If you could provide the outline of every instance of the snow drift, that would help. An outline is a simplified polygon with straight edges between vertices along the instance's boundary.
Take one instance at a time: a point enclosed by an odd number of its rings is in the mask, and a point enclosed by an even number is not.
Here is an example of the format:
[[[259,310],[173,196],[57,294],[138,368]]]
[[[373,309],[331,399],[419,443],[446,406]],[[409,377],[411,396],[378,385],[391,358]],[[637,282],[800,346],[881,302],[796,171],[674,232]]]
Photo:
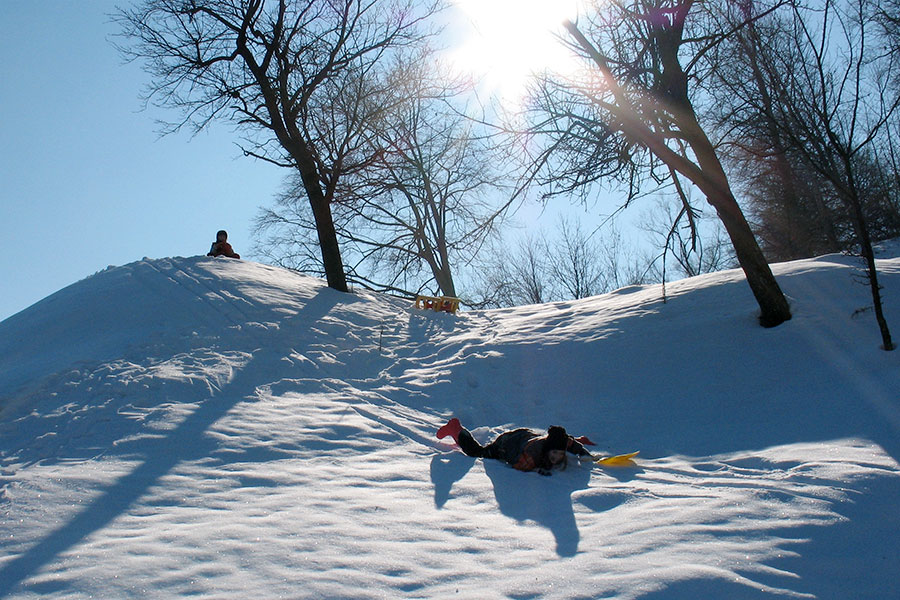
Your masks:
[[[667,285],[628,288],[580,301],[451,315],[414,311],[407,301],[369,293],[339,294],[312,278],[251,262],[204,258],[149,259],[97,273],[0,324],[0,598],[166,598],[189,595],[222,598],[689,598],[885,598],[895,596],[900,528],[900,352],[884,353],[854,258],[828,256],[773,267],[793,306],[794,320],[770,331],[756,325],[753,299],[739,271],[718,273]],[[435,430],[455,415],[483,442],[507,427],[560,425],[598,441],[598,452],[642,451],[636,467],[604,470],[576,463],[550,477],[515,471],[495,461],[474,461],[434,437]],[[879,261],[890,323],[900,329],[900,261],[894,251]]]

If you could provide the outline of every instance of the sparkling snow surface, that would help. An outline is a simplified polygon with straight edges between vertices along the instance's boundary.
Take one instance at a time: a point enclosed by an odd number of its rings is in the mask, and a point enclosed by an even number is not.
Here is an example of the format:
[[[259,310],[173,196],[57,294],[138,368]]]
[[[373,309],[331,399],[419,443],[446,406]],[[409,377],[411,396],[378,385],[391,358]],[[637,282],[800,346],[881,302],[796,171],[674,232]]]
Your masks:
[[[667,284],[628,288],[586,300],[453,315],[416,311],[408,301],[369,293],[339,294],[312,278],[255,263],[201,257],[146,260],[100,272],[0,323],[0,598],[511,598],[695,599],[700,598],[898,598],[900,564],[900,352],[883,352],[857,259],[834,255],[773,266],[793,306],[794,320],[769,331],[757,326],[754,301],[740,271],[730,271]],[[548,477],[466,457],[434,431],[455,415],[484,443],[506,428],[562,425],[597,442],[596,453],[642,452],[632,467],[600,469],[571,459],[568,469]],[[900,260],[895,246],[879,261],[889,324],[900,342]]]

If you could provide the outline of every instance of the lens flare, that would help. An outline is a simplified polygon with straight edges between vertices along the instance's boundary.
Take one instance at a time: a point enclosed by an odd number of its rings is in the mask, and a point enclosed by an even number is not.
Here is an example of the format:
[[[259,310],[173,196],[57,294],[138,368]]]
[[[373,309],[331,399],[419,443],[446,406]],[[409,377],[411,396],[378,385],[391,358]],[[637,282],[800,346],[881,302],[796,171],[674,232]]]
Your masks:
[[[573,56],[558,37],[564,34],[563,21],[577,17],[580,0],[454,0],[454,7],[459,15],[462,26],[451,54],[451,61],[460,70],[480,79],[483,87],[489,94],[506,102],[520,103],[527,92],[528,84],[534,74],[546,71],[568,72],[576,67]]]

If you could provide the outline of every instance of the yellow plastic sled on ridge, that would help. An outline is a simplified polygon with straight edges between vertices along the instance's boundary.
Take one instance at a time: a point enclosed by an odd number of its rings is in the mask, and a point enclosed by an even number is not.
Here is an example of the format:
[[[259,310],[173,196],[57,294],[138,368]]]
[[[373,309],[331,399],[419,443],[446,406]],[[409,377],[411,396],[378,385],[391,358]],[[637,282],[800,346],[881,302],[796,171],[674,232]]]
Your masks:
[[[594,461],[595,464],[603,466],[630,466],[634,464],[632,459],[639,454],[639,450],[631,453],[595,458]]]

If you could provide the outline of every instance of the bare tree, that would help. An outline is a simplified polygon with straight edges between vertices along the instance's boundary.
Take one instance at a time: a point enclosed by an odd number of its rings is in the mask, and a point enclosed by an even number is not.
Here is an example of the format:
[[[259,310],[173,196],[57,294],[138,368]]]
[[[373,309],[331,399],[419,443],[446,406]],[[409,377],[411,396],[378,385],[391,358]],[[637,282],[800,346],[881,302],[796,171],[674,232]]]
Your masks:
[[[596,244],[603,277],[603,284],[597,293],[604,293],[632,285],[641,285],[660,282],[659,277],[653,266],[653,258],[646,253],[634,247],[615,225],[610,225]],[[593,235],[600,235],[599,230]]]
[[[508,202],[501,200],[511,194],[510,181],[494,139],[474,120],[466,117],[460,103],[466,89],[443,75],[428,53],[407,62],[397,64],[382,92],[366,96],[373,107],[363,111],[372,114],[386,106],[362,128],[366,156],[375,156],[365,167],[344,175],[335,191],[334,213],[337,233],[347,256],[349,280],[377,289],[412,295],[434,283],[441,294],[457,296],[455,273],[457,267],[471,262],[501,221]],[[294,185],[275,210],[266,211],[259,221],[260,231],[290,244],[275,251],[298,257],[294,243],[309,244],[309,238],[298,240],[285,231],[302,221],[302,209],[294,193],[298,186]]]
[[[780,123],[783,97],[771,83],[788,77],[780,69],[802,65],[803,59],[796,43],[792,11],[771,15],[758,21],[752,18],[756,9],[753,0],[743,0],[731,6],[734,13],[728,16],[733,22],[750,21],[729,42],[717,48],[715,59],[719,66],[710,91],[717,98],[723,135],[727,136],[725,148],[749,202],[755,228],[768,257],[778,260],[787,260],[846,250],[855,246],[857,237],[852,215],[832,184],[806,158],[806,147],[797,144],[798,136]],[[900,234],[897,224],[900,219],[895,197],[900,190],[891,164],[890,138],[885,151],[878,152],[876,144],[854,158],[854,165],[866,189],[861,196],[863,211],[873,238],[882,239]],[[832,51],[838,52],[842,44],[836,43]]]
[[[707,76],[705,59],[708,51],[734,32],[722,25],[708,4],[687,0],[613,0],[597,3],[595,12],[577,23],[566,23],[572,46],[590,68],[583,76],[545,78],[537,99],[541,118],[533,129],[538,136],[546,136],[551,141],[536,161],[547,170],[546,182],[553,182],[556,193],[569,192],[604,178],[615,178],[628,184],[633,193],[647,176],[659,182],[678,175],[696,186],[715,209],[732,242],[735,253],[760,308],[760,322],[765,326],[775,326],[790,318],[789,305],[773,275],[736,200],[715,147],[701,125],[695,106],[696,96],[693,84]]]
[[[736,266],[727,239],[721,226],[713,226],[711,232],[701,231],[702,213],[687,202],[675,212],[670,202],[659,201],[653,211],[649,211],[642,220],[641,228],[650,234],[655,247],[663,249],[658,259],[662,264],[658,278],[664,282],[668,280],[668,256],[675,261],[676,277],[691,277],[730,268]]]
[[[459,101],[465,90],[440,72],[429,68],[427,61],[420,59],[417,67],[407,67],[393,86],[410,101],[398,103],[397,108],[373,125],[371,138],[381,151],[374,168],[346,181],[341,208],[348,221],[359,225],[345,229],[362,261],[374,266],[387,265],[387,276],[394,278],[402,272],[405,278],[424,265],[425,279],[420,279],[417,288],[421,289],[434,282],[442,294],[458,296],[454,273],[457,267],[471,262],[501,221],[508,204],[504,199],[512,195],[511,181],[495,139],[474,120],[465,116]]]
[[[121,49],[131,59],[142,60],[152,77],[147,100],[181,111],[182,120],[172,125],[173,130],[189,124],[199,130],[216,118],[234,122],[246,133],[244,153],[297,170],[315,224],[323,269],[330,287],[347,292],[346,278],[332,213],[335,189],[346,170],[361,168],[372,157],[351,154],[358,124],[369,116],[350,112],[330,112],[345,119],[352,115],[358,122],[341,122],[323,130],[319,117],[377,71],[388,56],[419,45],[425,35],[422,22],[437,10],[437,2],[422,4],[413,0],[168,0],[146,0],[134,9],[120,9],[114,16],[129,44]]]
[[[874,17],[881,29],[880,33],[883,35],[888,44],[888,47],[892,53],[900,52],[900,0],[885,0],[877,7]]]
[[[880,211],[871,209],[875,204],[890,202],[890,184],[880,172],[878,152],[891,146],[888,133],[900,114],[900,63],[895,53],[883,51],[887,40],[882,33],[883,0],[813,0],[809,5],[793,4],[790,18],[772,29],[764,44],[755,39],[754,61],[759,80],[757,87],[738,97],[732,86],[728,99],[762,118],[765,129],[780,140],[782,146],[795,155],[829,186],[846,211],[854,242],[864,259],[876,317],[886,351],[894,348],[883,312],[872,241],[871,217]],[[751,137],[760,130],[745,120],[734,120],[732,126]],[[777,53],[768,49],[777,44]]]
[[[496,243],[485,253],[487,257],[481,259],[473,287],[475,291],[469,294],[465,299],[467,304],[481,308],[499,308],[530,304],[541,304],[553,300],[555,295],[550,280],[547,275],[547,243],[544,236],[527,235],[510,244],[504,243]]]
[[[547,258],[549,273],[560,289],[564,291],[564,296],[573,299],[585,298],[607,291],[609,287],[609,280],[617,278],[618,255],[606,256],[611,264],[612,270],[604,270],[600,260],[604,255],[597,249],[583,230],[579,222],[563,218],[557,228],[558,235],[555,242],[550,247]]]
[[[502,307],[587,298],[629,285],[649,283],[653,281],[652,260],[640,255],[627,245],[619,231],[612,227],[603,237],[595,236],[596,232],[587,232],[577,221],[561,218],[551,237],[544,233],[527,235],[497,251],[492,252],[479,263],[480,281],[478,285],[480,298],[466,300],[469,304],[482,307]]]

